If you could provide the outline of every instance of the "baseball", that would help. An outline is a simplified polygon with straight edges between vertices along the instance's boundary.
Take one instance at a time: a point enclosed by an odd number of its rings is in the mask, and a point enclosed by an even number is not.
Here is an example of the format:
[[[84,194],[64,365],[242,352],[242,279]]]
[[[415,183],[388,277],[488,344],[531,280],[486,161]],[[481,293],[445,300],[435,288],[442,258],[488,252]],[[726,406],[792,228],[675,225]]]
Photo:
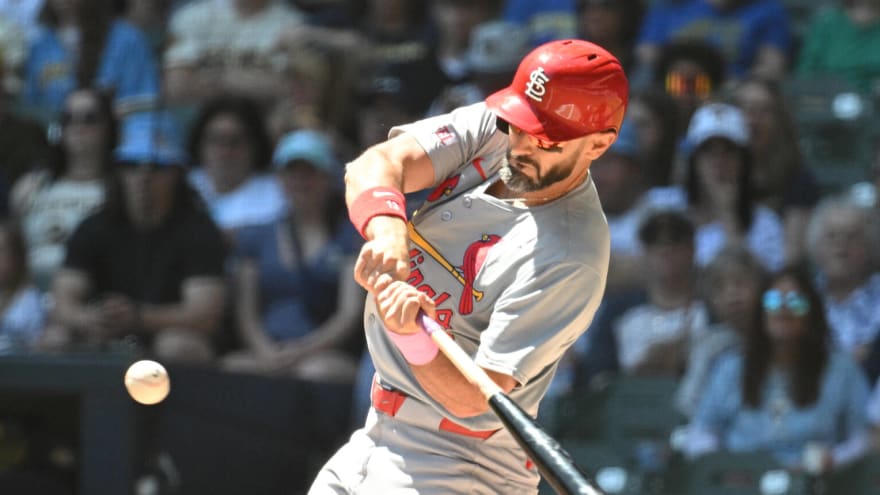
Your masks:
[[[161,402],[168,394],[170,390],[170,381],[166,370],[160,363],[150,360],[142,360],[134,363],[128,368],[125,374],[124,382],[130,396],[136,401],[145,405],[152,405]]]

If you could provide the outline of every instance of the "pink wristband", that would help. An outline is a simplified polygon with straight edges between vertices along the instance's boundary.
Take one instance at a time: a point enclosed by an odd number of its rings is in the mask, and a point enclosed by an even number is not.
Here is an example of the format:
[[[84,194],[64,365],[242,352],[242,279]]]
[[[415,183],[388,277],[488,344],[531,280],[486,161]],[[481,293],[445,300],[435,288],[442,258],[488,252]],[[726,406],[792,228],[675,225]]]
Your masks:
[[[387,334],[397,347],[406,360],[411,364],[416,365],[423,365],[432,361],[436,356],[440,349],[427,332],[421,331],[411,334],[401,334],[386,329]]]
[[[400,218],[405,222],[407,221],[405,200],[405,196],[398,190],[387,187],[376,187],[365,190],[357,196],[350,206],[349,211],[349,217],[352,223],[364,239],[366,239],[366,226],[372,218],[379,215],[386,215]]]

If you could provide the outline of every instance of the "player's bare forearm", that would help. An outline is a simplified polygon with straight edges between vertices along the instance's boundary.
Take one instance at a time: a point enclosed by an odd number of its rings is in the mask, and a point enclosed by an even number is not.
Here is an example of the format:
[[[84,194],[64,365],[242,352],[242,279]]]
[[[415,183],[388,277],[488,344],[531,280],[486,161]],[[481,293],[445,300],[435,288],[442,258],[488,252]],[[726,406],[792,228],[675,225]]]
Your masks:
[[[477,416],[489,411],[489,405],[477,386],[469,382],[446,356],[441,353],[431,362],[422,366],[411,366],[412,371],[424,390],[440,403],[454,416],[462,418]],[[505,393],[509,393],[516,385],[516,381],[510,376],[487,370],[485,371]]]
[[[433,181],[433,169],[428,155],[414,138],[406,134],[401,134],[382,143],[372,146],[346,166],[345,180],[346,188],[346,201],[349,207],[362,192],[374,187],[390,187],[405,193],[419,190],[429,187]]]

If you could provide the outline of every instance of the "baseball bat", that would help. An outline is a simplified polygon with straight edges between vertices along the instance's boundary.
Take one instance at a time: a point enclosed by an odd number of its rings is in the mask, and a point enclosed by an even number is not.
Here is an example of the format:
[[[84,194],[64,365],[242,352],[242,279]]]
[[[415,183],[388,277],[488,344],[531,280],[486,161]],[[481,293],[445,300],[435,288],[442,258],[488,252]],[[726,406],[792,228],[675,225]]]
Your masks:
[[[492,409],[539,470],[544,478],[559,495],[602,495],[601,491],[593,485],[577,467],[569,454],[533,419],[512,400],[451,338],[440,325],[421,311],[417,320],[424,331],[428,333],[443,353],[464,376],[470,382],[478,387]]]

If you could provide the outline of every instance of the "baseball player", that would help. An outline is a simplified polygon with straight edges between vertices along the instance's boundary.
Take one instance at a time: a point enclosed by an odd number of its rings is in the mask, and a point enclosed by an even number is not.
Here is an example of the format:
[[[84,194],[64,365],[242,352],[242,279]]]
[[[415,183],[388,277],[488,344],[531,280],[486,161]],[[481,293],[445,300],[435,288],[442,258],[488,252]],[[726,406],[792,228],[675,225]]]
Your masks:
[[[539,473],[487,405],[479,390],[466,380],[415,322],[420,309],[435,319],[514,401],[534,417],[563,354],[589,325],[603,294],[609,259],[609,232],[588,168],[614,142],[628,101],[628,83],[619,61],[601,47],[582,40],[561,40],[538,46],[523,59],[510,86],[477,103],[448,113],[391,129],[389,140],[370,148],[346,167],[346,196],[351,220],[366,239],[355,267],[354,278],[369,292],[364,319],[368,348],[376,369],[367,421],[318,473],[309,494],[537,494]],[[431,188],[425,202],[407,222],[403,193]]]

